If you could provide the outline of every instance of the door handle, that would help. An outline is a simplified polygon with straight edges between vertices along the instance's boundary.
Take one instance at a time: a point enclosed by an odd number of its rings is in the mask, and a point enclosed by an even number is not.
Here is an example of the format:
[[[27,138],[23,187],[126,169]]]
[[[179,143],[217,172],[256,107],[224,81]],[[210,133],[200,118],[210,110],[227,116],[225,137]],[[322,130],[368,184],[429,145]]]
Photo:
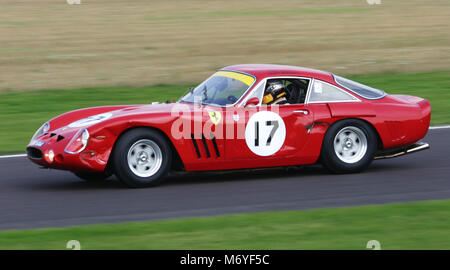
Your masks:
[[[294,113],[297,113],[307,115],[309,114],[309,111],[307,110],[295,110]]]

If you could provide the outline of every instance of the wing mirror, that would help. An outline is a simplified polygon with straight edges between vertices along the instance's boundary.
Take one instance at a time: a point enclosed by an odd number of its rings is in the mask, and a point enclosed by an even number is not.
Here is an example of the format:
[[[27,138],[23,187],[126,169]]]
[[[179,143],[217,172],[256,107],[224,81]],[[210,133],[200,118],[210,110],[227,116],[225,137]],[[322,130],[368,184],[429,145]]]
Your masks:
[[[259,103],[259,99],[256,97],[252,97],[254,98],[250,98],[249,101],[248,99],[245,105],[245,107],[250,106],[248,105],[257,106]]]

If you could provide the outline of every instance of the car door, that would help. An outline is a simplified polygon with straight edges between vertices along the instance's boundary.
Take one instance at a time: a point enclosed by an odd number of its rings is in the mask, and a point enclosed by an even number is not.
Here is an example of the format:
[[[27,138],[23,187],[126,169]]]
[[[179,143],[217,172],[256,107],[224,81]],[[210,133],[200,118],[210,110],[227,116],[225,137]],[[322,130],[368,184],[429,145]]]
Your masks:
[[[313,121],[313,113],[306,104],[286,104],[269,106],[261,105],[250,107],[238,107],[232,112],[227,112],[233,116],[227,118],[226,133],[231,135],[230,128],[234,130],[235,138],[226,138],[225,145],[226,159],[229,161],[246,161],[245,167],[258,166],[264,166],[265,162],[274,162],[273,164],[281,165],[292,163],[286,157],[297,155],[306,143],[308,139],[308,127]]]

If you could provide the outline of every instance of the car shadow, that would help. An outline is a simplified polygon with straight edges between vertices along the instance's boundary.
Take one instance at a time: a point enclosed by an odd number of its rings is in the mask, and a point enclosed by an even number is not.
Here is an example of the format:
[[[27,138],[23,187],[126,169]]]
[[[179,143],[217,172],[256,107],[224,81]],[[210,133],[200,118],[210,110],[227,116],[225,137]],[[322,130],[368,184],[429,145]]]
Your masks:
[[[165,186],[176,185],[214,183],[221,182],[244,181],[251,181],[269,179],[274,178],[318,175],[328,173],[321,165],[311,165],[310,166],[298,167],[281,167],[273,168],[251,169],[220,171],[198,172],[192,172],[176,173],[169,176],[162,184]]]
[[[240,181],[257,181],[271,179],[290,178],[295,177],[299,180],[304,179],[310,179],[315,176],[322,177],[333,177],[333,174],[319,164],[314,165],[253,169],[234,170],[222,171],[192,172],[182,172],[170,173],[168,177],[156,188],[161,188],[174,186],[187,185]],[[35,181],[31,184],[20,184],[28,189],[45,190],[58,190],[62,191],[67,190],[114,190],[127,189],[127,186],[123,184],[114,176],[103,182],[86,182],[70,174],[66,176],[59,176],[57,179],[52,177],[51,181]],[[402,163],[393,164],[388,162],[375,161],[365,172],[360,174],[362,178],[366,173],[385,173],[391,171],[400,171],[408,170],[412,167]]]

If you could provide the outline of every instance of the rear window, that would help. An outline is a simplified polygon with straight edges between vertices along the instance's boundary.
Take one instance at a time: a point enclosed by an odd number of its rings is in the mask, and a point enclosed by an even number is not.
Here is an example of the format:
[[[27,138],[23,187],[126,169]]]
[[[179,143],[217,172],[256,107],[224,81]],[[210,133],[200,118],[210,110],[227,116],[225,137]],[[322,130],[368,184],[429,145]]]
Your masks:
[[[355,93],[364,98],[369,99],[378,99],[383,97],[387,94],[384,91],[370,87],[354,81],[338,76],[334,75],[334,80],[335,78],[336,83],[349,90]]]

